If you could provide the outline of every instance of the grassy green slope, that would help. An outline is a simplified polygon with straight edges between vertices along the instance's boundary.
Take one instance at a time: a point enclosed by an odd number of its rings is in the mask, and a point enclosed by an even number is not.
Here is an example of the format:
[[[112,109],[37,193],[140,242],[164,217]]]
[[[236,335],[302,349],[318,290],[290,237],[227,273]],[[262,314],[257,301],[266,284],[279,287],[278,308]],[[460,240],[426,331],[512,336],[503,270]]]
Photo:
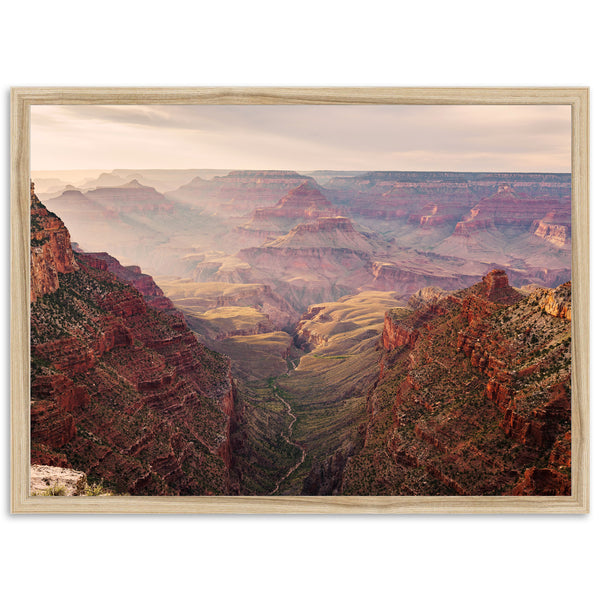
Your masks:
[[[399,304],[392,292],[365,292],[354,296],[346,297],[337,302],[325,303],[323,310],[303,325],[303,330],[315,332],[324,339],[316,347],[301,358],[296,369],[278,378],[277,383],[280,394],[284,394],[298,418],[294,428],[294,439],[304,446],[307,452],[307,460],[281,487],[282,493],[299,493],[306,492],[304,481],[312,469],[318,472],[321,464],[336,453],[344,457],[353,452],[362,434],[366,421],[365,407],[367,394],[377,377],[378,347],[385,311]]]

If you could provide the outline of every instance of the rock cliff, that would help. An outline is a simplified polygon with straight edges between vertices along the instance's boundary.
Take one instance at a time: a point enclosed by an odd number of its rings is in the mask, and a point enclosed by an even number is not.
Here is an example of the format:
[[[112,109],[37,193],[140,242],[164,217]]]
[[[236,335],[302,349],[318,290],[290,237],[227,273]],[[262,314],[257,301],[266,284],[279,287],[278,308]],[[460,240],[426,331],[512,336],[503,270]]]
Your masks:
[[[526,297],[509,286],[505,272],[496,269],[471,288],[432,298],[430,304],[419,302],[416,308],[397,308],[387,312],[382,337],[383,352],[379,380],[369,397],[367,408],[369,419],[363,448],[350,458],[344,470],[342,492],[349,494],[461,495],[570,494],[570,283],[553,290],[538,290]]]
[[[230,480],[228,471],[231,460],[230,440],[235,394],[228,359],[202,346],[152,280],[134,268],[122,266],[109,255],[72,254],[68,234],[61,221],[34,201],[31,209],[41,224],[32,229],[32,256],[36,255],[38,240],[49,248],[50,265],[32,262],[32,282],[38,273],[55,272],[52,286],[36,286],[31,305],[31,463],[77,468],[93,480],[101,479],[116,492],[136,494],[200,494],[235,493],[235,483]]]
[[[30,227],[31,235],[30,270],[30,301],[34,301],[39,297],[54,291],[58,288],[58,273],[73,273],[77,268],[71,247],[70,235],[63,223],[54,213],[49,212],[36,196],[33,182],[31,182],[31,193]]]
[[[165,296],[163,292],[156,284],[151,276],[143,273],[139,267],[135,265],[129,266],[122,266],[119,261],[105,252],[97,253],[81,253],[90,265],[99,270],[106,270],[116,275],[119,280],[126,282],[132,285],[137,291],[141,293],[145,302],[157,310],[182,317],[175,308],[171,300]]]
[[[267,207],[275,204],[290,191],[308,181],[315,183],[310,177],[300,175],[292,171],[274,171],[232,171],[224,176],[217,176],[208,181],[197,178],[175,190],[165,195],[170,198],[212,210],[218,209],[222,214],[239,216],[251,214],[254,209],[261,207]]]
[[[566,247],[570,241],[571,233],[571,226],[570,211],[568,207],[562,207],[548,212],[541,220],[534,220],[531,226],[531,231],[534,235],[543,239],[558,247]]]

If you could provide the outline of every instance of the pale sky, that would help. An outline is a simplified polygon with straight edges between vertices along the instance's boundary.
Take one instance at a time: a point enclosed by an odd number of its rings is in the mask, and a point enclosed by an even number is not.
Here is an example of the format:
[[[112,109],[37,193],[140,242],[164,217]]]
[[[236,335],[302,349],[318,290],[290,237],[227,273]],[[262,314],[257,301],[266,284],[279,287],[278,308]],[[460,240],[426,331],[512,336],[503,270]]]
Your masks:
[[[53,105],[31,107],[31,170],[101,169],[130,168],[200,169],[379,170],[407,170],[571,172],[570,153],[571,139],[570,106],[551,105],[478,106],[340,105],[213,106],[199,105],[76,106]]]

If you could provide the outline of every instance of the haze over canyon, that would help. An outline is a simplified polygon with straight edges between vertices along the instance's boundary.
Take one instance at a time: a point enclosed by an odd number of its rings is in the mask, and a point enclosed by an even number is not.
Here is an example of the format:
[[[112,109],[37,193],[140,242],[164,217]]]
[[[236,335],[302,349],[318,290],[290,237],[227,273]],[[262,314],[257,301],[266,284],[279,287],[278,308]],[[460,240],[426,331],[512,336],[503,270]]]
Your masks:
[[[58,483],[73,470],[106,493],[193,495],[332,495],[570,495],[571,257],[571,174],[401,171],[315,171],[187,169],[119,169],[98,173],[66,172],[32,174],[31,243],[32,468],[54,467]]]

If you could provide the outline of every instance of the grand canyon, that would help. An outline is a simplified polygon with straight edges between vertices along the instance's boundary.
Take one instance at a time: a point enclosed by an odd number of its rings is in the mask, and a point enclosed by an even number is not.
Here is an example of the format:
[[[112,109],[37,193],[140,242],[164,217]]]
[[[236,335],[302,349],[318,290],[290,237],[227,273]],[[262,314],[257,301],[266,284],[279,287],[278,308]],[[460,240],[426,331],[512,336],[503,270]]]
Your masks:
[[[571,178],[569,173],[292,170],[118,169],[89,175],[32,175],[31,206],[31,477],[56,486],[74,477],[86,482],[79,489],[111,494],[154,495],[387,495],[450,496],[571,495]],[[34,493],[49,493],[43,484]]]

